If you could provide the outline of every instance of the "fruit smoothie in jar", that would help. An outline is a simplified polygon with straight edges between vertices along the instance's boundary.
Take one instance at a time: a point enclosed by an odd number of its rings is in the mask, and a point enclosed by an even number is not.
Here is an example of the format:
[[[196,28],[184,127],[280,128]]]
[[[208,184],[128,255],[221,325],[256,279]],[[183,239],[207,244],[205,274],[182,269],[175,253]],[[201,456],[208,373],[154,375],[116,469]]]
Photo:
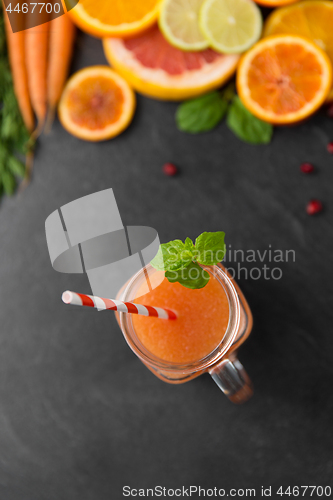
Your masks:
[[[131,301],[140,304],[170,309],[176,313],[177,319],[171,320],[121,313],[117,314],[118,321],[127,342],[133,351],[154,374],[166,382],[176,384],[188,381],[207,371],[226,395],[235,403],[245,402],[252,394],[252,386],[249,378],[236,356],[237,349],[245,340],[250,333],[252,326],[252,316],[248,305],[242,293],[221,264],[201,267],[211,275],[208,283],[201,289],[187,289],[179,283],[170,283],[166,278],[154,289],[154,283],[161,280],[161,272],[149,265],[134,276],[117,298],[124,301]],[[147,289],[147,284],[150,291],[141,296],[142,291]]]

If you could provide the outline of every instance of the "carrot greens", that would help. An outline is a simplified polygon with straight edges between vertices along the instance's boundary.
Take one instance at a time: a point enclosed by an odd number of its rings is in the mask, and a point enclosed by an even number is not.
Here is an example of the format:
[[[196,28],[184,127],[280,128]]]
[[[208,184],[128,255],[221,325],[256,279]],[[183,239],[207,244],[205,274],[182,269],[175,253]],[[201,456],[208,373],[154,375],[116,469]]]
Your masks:
[[[3,9],[1,1],[0,6],[0,110],[0,194],[4,194],[10,195],[14,193],[17,182],[17,177],[24,177],[25,173],[25,166],[18,156],[28,153],[32,146],[29,133],[26,128],[20,113],[14,91],[13,82],[8,59],[5,32]]]

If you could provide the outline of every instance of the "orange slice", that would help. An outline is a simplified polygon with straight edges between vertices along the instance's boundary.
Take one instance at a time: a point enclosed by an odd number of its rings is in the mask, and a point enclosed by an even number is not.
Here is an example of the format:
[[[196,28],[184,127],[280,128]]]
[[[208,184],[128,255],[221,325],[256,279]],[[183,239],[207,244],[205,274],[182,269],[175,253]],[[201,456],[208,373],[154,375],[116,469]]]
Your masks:
[[[327,54],[309,39],[293,35],[278,35],[263,39],[241,58],[237,74],[237,90],[244,105],[257,117],[272,124],[290,124],[304,119],[313,113],[323,104],[330,90],[332,82],[332,66]]]
[[[134,38],[124,40],[113,38],[104,39],[103,44],[106,57],[110,63],[131,85],[134,89],[141,93],[158,99],[171,100],[181,100],[196,96],[220,86],[234,74],[239,59],[239,55],[227,55],[215,52],[211,48],[198,52],[185,52],[172,46],[161,34],[158,27],[155,26]]]
[[[68,12],[72,19],[83,31],[100,38],[107,36],[123,37],[132,36],[146,29],[156,21],[158,16],[160,0],[81,0]],[[72,0],[66,0],[70,3]]]
[[[135,108],[135,97],[132,90],[124,79],[107,66],[92,66],[79,71],[69,79],[64,89],[58,108],[59,118],[65,129],[73,135],[79,138],[90,141],[100,141],[114,137],[122,132],[131,122]]]
[[[288,5],[299,2],[299,0],[253,0],[258,4],[259,4],[263,6],[271,7],[271,8],[275,7],[279,7]]]
[[[327,53],[333,64],[333,1],[314,0],[303,2],[287,7],[275,10],[268,18],[265,24],[264,32],[264,36],[268,36],[282,33],[299,35],[307,37],[311,39]],[[333,100],[333,88],[328,96],[328,100]]]

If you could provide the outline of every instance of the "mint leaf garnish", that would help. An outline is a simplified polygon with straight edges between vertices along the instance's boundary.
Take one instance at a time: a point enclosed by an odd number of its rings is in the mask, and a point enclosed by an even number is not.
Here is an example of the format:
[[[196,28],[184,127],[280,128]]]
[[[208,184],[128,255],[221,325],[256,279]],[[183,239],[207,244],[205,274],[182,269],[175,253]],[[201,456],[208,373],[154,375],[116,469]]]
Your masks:
[[[192,254],[181,240],[175,240],[165,244],[161,244],[159,250],[157,254],[151,262],[152,265],[155,269],[165,271],[175,271],[183,268],[190,264],[192,260]]]
[[[193,241],[192,241],[188,236],[185,241],[185,247],[191,254],[192,256],[195,249]]]
[[[227,125],[232,132],[243,141],[253,144],[268,144],[271,140],[273,132],[273,126],[259,119],[253,115],[248,110],[243,104],[238,96],[235,96],[232,101],[228,110],[227,119]]]
[[[179,130],[194,134],[211,130],[216,127],[223,118],[227,110],[228,103],[221,95],[218,91],[214,91],[194,99],[186,101],[179,106],[176,113],[176,122]]]
[[[224,241],[225,233],[220,231],[221,232],[205,232],[200,235],[195,242],[196,256],[196,261],[204,265],[213,265],[223,260],[225,253],[225,245]]]
[[[173,283],[178,282],[183,286],[190,289],[199,289],[204,287],[208,283],[210,276],[208,272],[203,269],[195,262],[191,262],[186,268],[176,271],[167,271],[165,275],[169,282]]]
[[[178,282],[185,287],[192,289],[199,289],[204,287],[209,281],[209,273],[203,269],[199,264],[204,265],[213,265],[223,260],[225,253],[224,232],[203,232],[195,241],[195,245],[190,238],[186,238],[185,243],[180,240],[169,241],[169,243],[161,244],[159,249],[151,264],[154,268],[160,271],[165,271],[166,278],[172,283]]]

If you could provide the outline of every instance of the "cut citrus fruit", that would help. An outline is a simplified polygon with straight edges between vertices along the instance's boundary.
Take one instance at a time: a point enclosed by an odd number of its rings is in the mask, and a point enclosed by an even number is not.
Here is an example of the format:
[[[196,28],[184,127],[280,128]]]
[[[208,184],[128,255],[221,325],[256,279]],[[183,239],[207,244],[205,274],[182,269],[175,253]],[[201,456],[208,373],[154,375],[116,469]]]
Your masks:
[[[158,16],[160,0],[126,0],[116,1],[94,0],[81,0],[72,8],[68,12],[72,19],[83,31],[100,38],[107,36],[115,36],[123,37],[132,36],[144,30],[153,24],[156,20]],[[72,0],[65,0],[71,5]]]
[[[148,96],[166,100],[180,100],[193,97],[220,86],[235,72],[239,57],[235,55],[223,55],[209,49],[199,52],[184,52],[170,45],[161,34],[157,26],[155,26],[146,32],[134,38],[124,40],[113,38],[103,39],[105,55],[110,63],[132,86],[137,91]]]
[[[288,5],[299,2],[301,0],[253,0],[257,3],[263,6],[269,7],[271,8],[275,7],[279,7]]]
[[[107,66],[92,66],[79,71],[69,79],[64,89],[58,108],[59,118],[65,129],[75,136],[88,141],[99,141],[108,139],[121,133],[129,124],[133,116],[135,108],[135,97],[132,90],[123,78]]]
[[[309,39],[293,35],[278,35],[263,39],[241,58],[237,75],[237,87],[239,95],[244,105],[256,116],[265,121],[275,124],[284,124],[297,122],[309,116],[323,104],[330,90],[332,81],[332,66],[327,54]]]
[[[205,0],[200,13],[200,26],[203,33],[209,42],[210,46],[216,50],[227,54],[241,53],[248,49],[260,38],[262,27],[262,16],[260,10],[252,0]]]
[[[315,0],[305,2],[275,10],[268,18],[265,24],[264,35],[266,36],[285,33],[305,36],[311,39],[327,53],[333,64],[333,1],[327,1]],[[331,90],[327,100],[333,100],[333,90]]]
[[[163,34],[170,43],[172,45],[184,51],[198,51],[206,48],[210,45],[207,40],[203,35],[199,26],[199,14],[204,0],[163,0],[159,16],[159,26]]]

